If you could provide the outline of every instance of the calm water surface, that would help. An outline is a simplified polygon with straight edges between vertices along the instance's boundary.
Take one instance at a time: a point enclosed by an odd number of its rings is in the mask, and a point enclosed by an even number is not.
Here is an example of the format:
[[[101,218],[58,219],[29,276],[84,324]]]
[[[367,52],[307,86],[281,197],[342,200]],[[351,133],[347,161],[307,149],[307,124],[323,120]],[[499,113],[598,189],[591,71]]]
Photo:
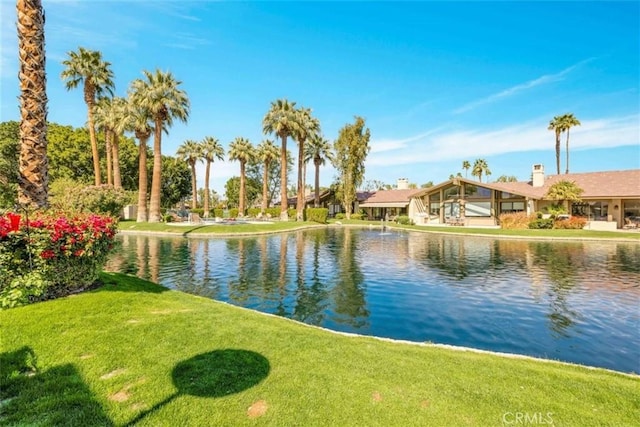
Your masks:
[[[344,228],[315,230],[250,238],[196,238],[123,235],[119,237],[122,245],[109,262],[107,269],[124,272],[157,282],[167,287],[341,331],[416,341],[426,341],[543,357],[631,372],[640,372],[640,245],[631,243],[549,242],[448,236],[417,233]]]

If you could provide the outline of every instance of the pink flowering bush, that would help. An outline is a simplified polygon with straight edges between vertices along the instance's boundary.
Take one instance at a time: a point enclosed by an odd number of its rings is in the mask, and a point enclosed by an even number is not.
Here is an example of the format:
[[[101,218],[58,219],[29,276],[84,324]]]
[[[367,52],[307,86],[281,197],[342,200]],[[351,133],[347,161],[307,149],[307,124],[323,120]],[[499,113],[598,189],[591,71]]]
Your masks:
[[[0,307],[5,308],[69,294],[87,288],[95,282],[106,261],[108,254],[112,247],[117,229],[116,220],[112,217],[93,214],[76,214],[69,216],[64,214],[44,213],[36,214],[27,221],[26,216],[10,212],[0,217]]]

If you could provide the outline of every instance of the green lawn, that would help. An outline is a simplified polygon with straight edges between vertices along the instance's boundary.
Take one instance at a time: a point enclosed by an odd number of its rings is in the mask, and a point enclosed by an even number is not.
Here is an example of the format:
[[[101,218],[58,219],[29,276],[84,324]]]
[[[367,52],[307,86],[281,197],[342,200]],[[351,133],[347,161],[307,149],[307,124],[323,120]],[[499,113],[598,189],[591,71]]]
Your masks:
[[[304,227],[318,226],[320,227],[325,226],[320,224],[312,222],[299,223],[294,221],[286,221],[282,222],[278,221],[250,224],[236,223],[238,224],[224,225],[219,224],[213,225],[185,225],[178,223],[139,223],[132,221],[120,221],[119,226],[120,231],[147,232],[181,234],[193,234],[197,233],[227,235],[230,234],[249,234],[270,233],[295,230]]]
[[[0,352],[0,424],[49,426],[68,425],[226,426],[259,425],[282,426],[480,426],[513,424],[517,417],[565,426],[640,426],[640,377],[557,363],[390,342],[364,337],[349,337],[163,288],[154,284],[119,274],[103,274],[104,287],[75,296],[0,312],[1,339]]]

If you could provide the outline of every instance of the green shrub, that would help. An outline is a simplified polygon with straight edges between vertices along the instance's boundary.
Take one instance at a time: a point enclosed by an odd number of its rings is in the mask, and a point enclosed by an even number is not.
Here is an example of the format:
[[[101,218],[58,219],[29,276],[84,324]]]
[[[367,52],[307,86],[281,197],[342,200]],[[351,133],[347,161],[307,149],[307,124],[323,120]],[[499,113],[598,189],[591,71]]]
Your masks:
[[[224,214],[224,209],[220,208],[215,208],[214,210],[213,208],[213,213],[214,217],[221,218],[223,218]]]
[[[288,207],[287,212],[289,219],[295,219],[296,217],[297,212],[295,208],[289,208]]]
[[[247,216],[255,218],[256,217],[261,213],[262,209],[260,208],[251,208],[247,209]]]
[[[328,213],[328,208],[307,208],[305,212],[306,213],[306,217],[308,221],[312,221],[323,224],[327,223]]]
[[[281,212],[279,207],[277,208],[273,207],[271,208],[267,208],[266,213],[264,213],[272,218],[279,218]]]
[[[130,195],[122,189],[117,189],[111,185],[89,186],[70,179],[60,179],[51,184],[51,206],[56,209],[69,212],[73,211],[84,212],[89,212],[114,216],[120,216],[125,205],[130,204]]]
[[[335,214],[335,219],[340,220],[346,219],[345,218],[345,214],[343,213],[339,213]]]
[[[229,212],[229,218],[237,218],[238,216],[239,211],[238,208],[232,208],[228,210]]]
[[[0,218],[0,308],[7,308],[40,300],[69,294],[88,287],[95,282],[112,246],[117,227],[115,219],[111,217],[92,214],[77,214],[73,216],[41,213],[27,219],[12,213],[8,213]]]
[[[202,208],[197,208],[193,209],[190,209],[190,212],[194,214],[197,214],[201,217],[203,217],[204,213],[204,209]]]
[[[353,213],[350,218],[350,219],[357,220],[363,220],[364,218],[364,216],[362,214],[358,213]]]
[[[412,219],[407,216],[403,215],[404,216],[399,216],[396,218],[396,222],[399,224],[404,225],[413,225],[414,223]]]
[[[553,226],[554,229],[583,229],[587,222],[586,218],[577,216],[572,216],[568,219],[556,220],[554,221]]]
[[[524,212],[516,212],[514,213],[504,213],[499,216],[499,223],[502,229],[525,229],[529,228],[529,223],[534,220],[541,218],[541,213],[539,218],[536,216],[532,218]]]
[[[552,218],[546,219],[541,218],[537,218],[529,222],[529,224],[528,228],[531,229],[552,229],[554,224],[554,220]]]

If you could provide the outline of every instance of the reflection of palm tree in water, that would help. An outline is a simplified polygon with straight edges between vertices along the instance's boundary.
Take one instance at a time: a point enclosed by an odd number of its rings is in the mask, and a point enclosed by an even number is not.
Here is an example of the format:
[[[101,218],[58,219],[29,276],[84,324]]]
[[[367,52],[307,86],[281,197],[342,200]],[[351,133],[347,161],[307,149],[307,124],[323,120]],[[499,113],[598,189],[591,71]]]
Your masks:
[[[584,259],[584,248],[582,244],[571,244],[561,245],[557,243],[533,243],[536,256],[536,263],[542,265],[546,268],[550,285],[548,289],[548,295],[550,299],[550,312],[548,316],[551,330],[555,333],[562,336],[569,336],[567,330],[575,324],[578,314],[570,309],[569,304],[567,300],[576,284],[576,274],[580,267],[580,261]]]
[[[155,283],[159,283],[158,279],[159,277],[160,250],[160,240],[156,238],[148,238],[149,244],[149,270],[151,281]]]
[[[149,238],[146,236],[137,236],[136,245],[137,267],[137,276],[144,279],[148,278],[147,274],[148,258],[148,244]]]
[[[280,252],[279,265],[278,288],[279,297],[278,301],[278,305],[276,310],[276,314],[282,316],[286,316],[286,309],[284,305],[284,300],[286,297],[287,273],[287,248],[288,234],[281,234],[280,239]]]
[[[364,288],[364,276],[356,259],[356,251],[353,243],[355,239],[351,229],[345,228],[342,234],[342,251],[338,250],[335,253],[337,257],[336,264],[338,267],[338,276],[336,285],[332,292],[334,297],[334,312],[339,316],[333,320],[339,323],[348,324],[357,328],[362,328],[368,325],[369,312],[366,307],[366,291]]]
[[[322,324],[324,317],[323,312],[327,305],[326,299],[327,295],[325,288],[320,279],[319,274],[320,263],[319,258],[320,241],[318,233],[314,233],[313,258],[313,272],[309,277],[305,272],[305,264],[304,260],[305,246],[305,236],[309,236],[308,232],[298,231],[296,238],[297,287],[296,296],[296,305],[294,309],[293,318],[309,324],[318,325]]]

